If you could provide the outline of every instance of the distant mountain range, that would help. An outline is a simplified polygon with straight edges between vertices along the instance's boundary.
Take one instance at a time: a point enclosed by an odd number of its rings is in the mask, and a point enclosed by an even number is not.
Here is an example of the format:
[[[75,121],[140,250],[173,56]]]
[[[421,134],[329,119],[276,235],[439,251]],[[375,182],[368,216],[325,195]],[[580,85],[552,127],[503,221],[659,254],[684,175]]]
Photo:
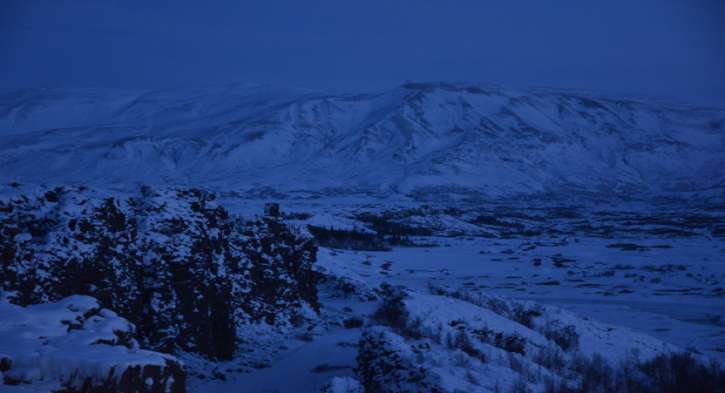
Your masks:
[[[263,86],[230,85],[216,88],[133,91],[86,89],[29,89],[0,94],[0,183],[88,184],[121,188],[141,183],[208,187],[239,191],[269,190],[300,195],[356,193],[426,195],[458,194],[491,198],[543,195],[649,196],[723,197],[725,188],[725,110],[606,97],[589,93],[543,90],[520,91],[468,84],[409,83],[387,91],[361,94],[331,94]]]

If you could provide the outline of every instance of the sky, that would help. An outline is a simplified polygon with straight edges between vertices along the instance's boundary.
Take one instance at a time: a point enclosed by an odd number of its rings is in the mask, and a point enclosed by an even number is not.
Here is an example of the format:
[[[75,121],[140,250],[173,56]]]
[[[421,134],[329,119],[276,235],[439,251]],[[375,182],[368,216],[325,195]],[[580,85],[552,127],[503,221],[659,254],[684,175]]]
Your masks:
[[[618,0],[596,1],[568,0],[444,0],[266,0],[262,1],[0,0],[0,88],[71,87],[158,88],[243,83],[259,83],[333,91],[369,91],[393,87],[407,81],[463,81],[502,85],[516,88],[543,87],[582,89],[637,95],[725,107],[725,0]]]

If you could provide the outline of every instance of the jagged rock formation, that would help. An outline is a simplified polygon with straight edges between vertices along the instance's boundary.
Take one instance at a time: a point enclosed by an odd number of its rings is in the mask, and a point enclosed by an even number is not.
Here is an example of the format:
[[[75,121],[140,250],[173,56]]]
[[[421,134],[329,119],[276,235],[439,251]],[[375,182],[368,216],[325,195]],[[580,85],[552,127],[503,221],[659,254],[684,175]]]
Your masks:
[[[303,317],[318,309],[315,275],[312,270],[317,250],[313,243],[275,218],[264,218],[249,222],[233,217],[216,202],[213,194],[194,189],[158,192],[146,187],[131,195],[121,196],[86,190],[58,188],[32,195],[20,195],[0,202],[0,285],[12,302],[23,305],[54,301],[76,294],[94,296],[104,306],[117,312],[137,326],[137,338],[144,347],[170,352],[178,348],[212,358],[227,359],[233,356],[237,329],[242,325],[261,321],[275,325],[299,323]]]

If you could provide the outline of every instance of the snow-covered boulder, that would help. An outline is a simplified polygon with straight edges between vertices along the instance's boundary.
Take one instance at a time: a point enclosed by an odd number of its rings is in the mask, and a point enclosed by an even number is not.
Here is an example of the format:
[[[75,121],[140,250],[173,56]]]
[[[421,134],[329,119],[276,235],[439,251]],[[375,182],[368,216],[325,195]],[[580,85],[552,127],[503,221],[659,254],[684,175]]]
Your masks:
[[[12,304],[4,300],[0,301],[0,365],[2,379],[0,385],[14,385],[31,387],[35,390],[62,390],[66,392],[157,392],[180,393],[185,391],[185,373],[182,364],[172,356],[141,349],[133,338],[134,326],[110,310],[102,308],[95,299],[85,296],[72,296],[56,302],[23,307]]]

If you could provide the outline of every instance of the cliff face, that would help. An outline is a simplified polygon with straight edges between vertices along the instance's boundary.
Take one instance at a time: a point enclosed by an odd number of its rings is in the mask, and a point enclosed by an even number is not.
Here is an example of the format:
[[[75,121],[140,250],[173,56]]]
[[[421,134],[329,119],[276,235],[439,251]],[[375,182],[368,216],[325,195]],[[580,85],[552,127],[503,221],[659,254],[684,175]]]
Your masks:
[[[299,235],[276,218],[264,218],[249,222],[231,217],[224,208],[215,203],[215,195],[197,190],[175,190],[159,192],[144,187],[135,194],[121,196],[98,193],[89,190],[57,188],[33,195],[22,195],[0,201],[0,286],[13,303],[24,305],[54,301],[76,294],[93,296],[105,307],[110,308],[136,325],[136,336],[142,346],[165,352],[180,349],[218,359],[227,359],[233,356],[237,329],[246,324],[262,321],[274,325],[297,323],[310,310],[318,310],[315,276],[312,271],[317,249],[310,240]]]

